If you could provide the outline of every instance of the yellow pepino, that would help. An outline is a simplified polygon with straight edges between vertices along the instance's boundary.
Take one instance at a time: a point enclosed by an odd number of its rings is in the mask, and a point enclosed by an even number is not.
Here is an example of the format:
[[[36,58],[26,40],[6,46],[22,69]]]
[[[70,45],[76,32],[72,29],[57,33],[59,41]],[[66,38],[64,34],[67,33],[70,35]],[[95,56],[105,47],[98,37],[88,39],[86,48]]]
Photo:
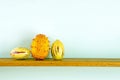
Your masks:
[[[10,56],[11,54],[12,58],[19,59],[25,59],[29,58],[30,54],[30,50],[26,48],[22,47],[16,47],[18,48],[14,48],[10,53]]]
[[[63,58],[64,54],[64,47],[63,43],[59,40],[56,40],[52,45],[51,52],[53,59],[57,60],[61,60]]]

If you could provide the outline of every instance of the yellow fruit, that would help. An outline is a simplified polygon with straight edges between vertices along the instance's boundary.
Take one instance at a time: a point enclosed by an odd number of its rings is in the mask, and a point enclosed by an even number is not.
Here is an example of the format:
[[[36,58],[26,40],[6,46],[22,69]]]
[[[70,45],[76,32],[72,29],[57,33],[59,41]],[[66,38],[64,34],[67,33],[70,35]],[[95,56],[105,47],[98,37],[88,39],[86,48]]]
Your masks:
[[[33,39],[31,47],[32,56],[37,60],[44,59],[48,56],[50,45],[50,43],[47,37],[43,34],[37,34],[39,35],[35,35],[37,36]]]
[[[62,59],[64,55],[64,46],[62,42],[60,40],[56,40],[52,45],[51,52],[53,59],[58,60]]]
[[[16,59],[27,59],[30,55],[30,50],[26,48],[20,47],[16,48],[14,48],[10,53],[11,56]]]

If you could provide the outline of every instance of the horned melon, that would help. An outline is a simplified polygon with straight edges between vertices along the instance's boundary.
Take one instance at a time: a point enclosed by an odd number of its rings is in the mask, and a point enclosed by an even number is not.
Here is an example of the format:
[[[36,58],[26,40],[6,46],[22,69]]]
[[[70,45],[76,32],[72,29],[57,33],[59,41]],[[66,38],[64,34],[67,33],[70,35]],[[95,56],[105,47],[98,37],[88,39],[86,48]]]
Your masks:
[[[47,35],[41,34],[37,34],[39,35],[35,35],[37,36],[32,40],[31,51],[33,57],[37,60],[41,60],[45,59],[48,55],[50,47],[50,43],[48,39],[49,38],[45,36]]]

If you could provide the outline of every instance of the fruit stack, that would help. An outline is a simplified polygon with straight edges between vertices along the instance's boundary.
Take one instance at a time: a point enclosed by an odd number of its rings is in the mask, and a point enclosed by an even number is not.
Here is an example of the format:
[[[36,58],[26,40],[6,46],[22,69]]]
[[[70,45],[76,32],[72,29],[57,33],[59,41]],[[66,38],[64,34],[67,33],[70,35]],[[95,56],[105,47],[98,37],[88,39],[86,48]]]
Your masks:
[[[35,58],[37,60],[43,60],[47,57],[51,50],[51,54],[53,58],[53,59],[58,60],[59,60],[63,59],[64,53],[64,47],[63,43],[59,40],[57,40],[54,42],[53,43],[51,48],[50,46],[50,42],[47,36],[43,34],[38,34],[34,37],[36,38],[33,38],[31,45],[31,50],[27,49],[28,48],[20,47],[14,48],[11,52],[11,56],[16,59],[25,59],[29,58],[31,52],[33,58]]]

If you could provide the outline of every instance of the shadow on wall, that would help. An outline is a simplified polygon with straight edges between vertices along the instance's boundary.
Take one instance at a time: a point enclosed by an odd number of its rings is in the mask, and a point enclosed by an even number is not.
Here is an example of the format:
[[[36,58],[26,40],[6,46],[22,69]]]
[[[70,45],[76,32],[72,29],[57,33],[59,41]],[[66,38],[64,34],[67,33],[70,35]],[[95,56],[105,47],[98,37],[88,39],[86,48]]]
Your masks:
[[[1,56],[0,57],[5,58],[3,57],[7,58],[5,57],[12,57],[10,56],[10,52],[13,48],[20,47],[25,47],[29,49],[30,49],[32,38],[33,40],[34,34],[35,33],[29,32],[23,32],[25,33],[21,33],[17,34],[16,32],[17,36],[13,34],[10,34],[9,37],[11,38],[9,38],[1,43],[1,44],[4,44],[4,46],[2,45],[0,47],[1,48],[0,53]],[[6,37],[8,37],[7,35]]]

